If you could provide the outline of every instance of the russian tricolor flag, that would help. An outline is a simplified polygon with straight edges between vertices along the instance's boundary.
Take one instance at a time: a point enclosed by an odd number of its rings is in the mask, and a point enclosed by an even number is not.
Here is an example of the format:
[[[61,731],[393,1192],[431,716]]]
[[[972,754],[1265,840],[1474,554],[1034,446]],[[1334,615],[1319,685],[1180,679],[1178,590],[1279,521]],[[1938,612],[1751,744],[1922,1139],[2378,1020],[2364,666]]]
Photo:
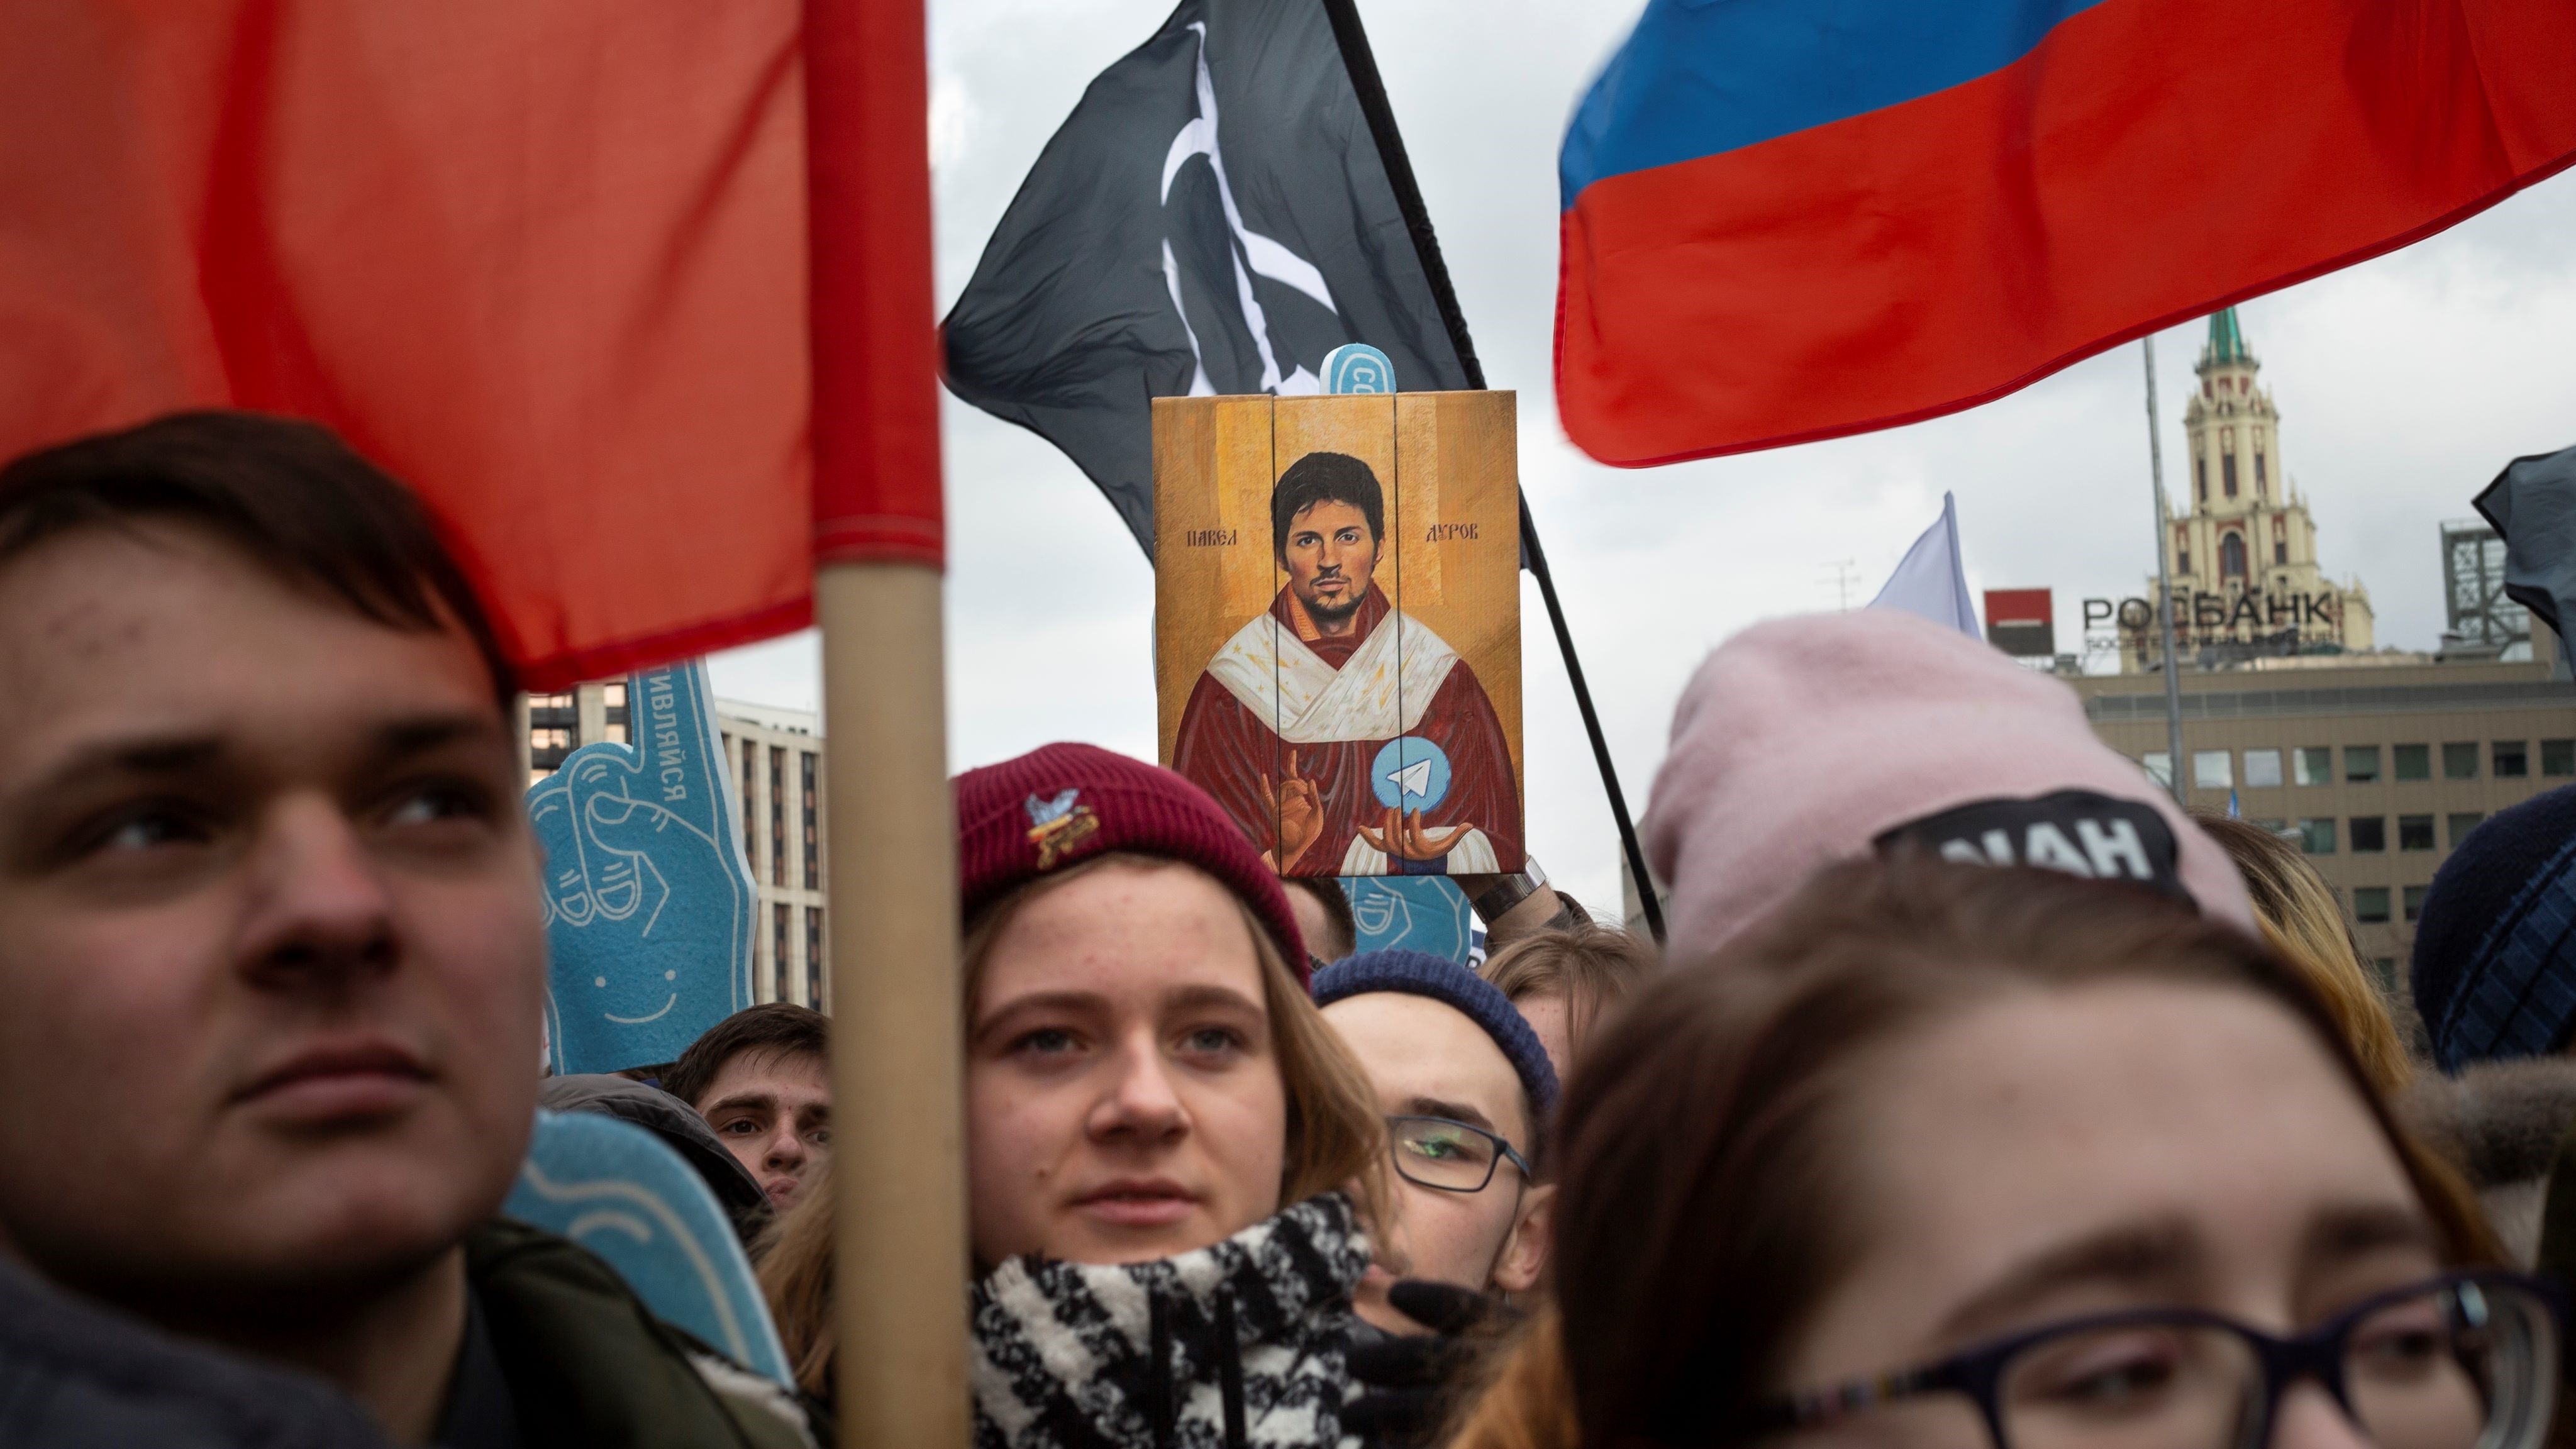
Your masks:
[[[1563,148],[1557,395],[1566,430],[1595,459],[1632,467],[1823,438],[1919,420],[1995,398],[2118,341],[2391,249],[2450,225],[2576,160],[2576,0],[1650,0],[1641,21],[1578,107]]]

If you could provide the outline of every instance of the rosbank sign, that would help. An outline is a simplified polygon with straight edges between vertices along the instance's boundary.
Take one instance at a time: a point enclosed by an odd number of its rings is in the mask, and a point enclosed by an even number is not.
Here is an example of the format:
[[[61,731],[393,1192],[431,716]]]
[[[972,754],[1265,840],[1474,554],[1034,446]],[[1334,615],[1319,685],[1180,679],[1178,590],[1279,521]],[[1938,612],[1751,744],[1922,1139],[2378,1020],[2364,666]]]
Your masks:
[[[2176,626],[2205,630],[2231,631],[2239,626],[2275,630],[2312,624],[2338,631],[2340,624],[2340,598],[2333,594],[2256,594],[2250,591],[2232,595],[2201,591],[2191,593],[2184,613],[2184,595],[2176,590]],[[2116,601],[2097,597],[2083,600],[2083,622],[2087,632],[2115,623],[2123,630],[2145,630],[2157,623],[2153,602],[2141,596]]]

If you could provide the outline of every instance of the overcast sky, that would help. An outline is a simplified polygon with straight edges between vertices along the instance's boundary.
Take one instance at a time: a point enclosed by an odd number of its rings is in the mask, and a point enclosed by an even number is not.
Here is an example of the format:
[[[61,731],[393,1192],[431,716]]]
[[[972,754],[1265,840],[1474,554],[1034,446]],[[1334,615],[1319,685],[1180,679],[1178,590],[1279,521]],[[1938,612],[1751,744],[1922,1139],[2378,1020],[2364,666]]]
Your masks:
[[[1557,243],[1556,151],[1570,106],[1640,7],[1505,0],[1362,0],[1361,9],[1490,384],[1522,393],[1521,471],[1633,809],[1643,811],[1677,691],[1708,648],[1756,619],[1838,606],[1838,574],[1860,604],[1954,491],[1971,587],[2053,587],[2063,649],[2086,596],[2141,594],[2154,565],[2140,348],[2132,343],[1988,406],[1909,429],[1639,472],[1593,465],[1563,438],[1549,386]],[[2280,460],[2311,503],[2325,570],[2369,587],[2381,644],[2429,649],[2442,629],[2437,523],[2471,515],[2469,499],[2513,457],[2576,444],[2576,180],[2569,173],[2409,250],[2243,305],[2239,314],[2281,413]],[[1032,435],[945,400],[949,525],[949,734],[954,768],[990,763],[1055,739],[1087,740],[1149,758],[1155,750],[1150,568],[1112,511],[1073,464]],[[1164,0],[932,0],[934,157],[941,309],[955,296],[1027,167],[1093,75],[1150,35],[1171,8]],[[1591,905],[1616,909],[1616,835],[1535,587],[1524,581],[1528,837],[1533,854]],[[717,657],[714,682],[725,696],[812,709],[819,692],[811,634]],[[2181,414],[2205,323],[2157,338],[2168,485],[2180,499]]]

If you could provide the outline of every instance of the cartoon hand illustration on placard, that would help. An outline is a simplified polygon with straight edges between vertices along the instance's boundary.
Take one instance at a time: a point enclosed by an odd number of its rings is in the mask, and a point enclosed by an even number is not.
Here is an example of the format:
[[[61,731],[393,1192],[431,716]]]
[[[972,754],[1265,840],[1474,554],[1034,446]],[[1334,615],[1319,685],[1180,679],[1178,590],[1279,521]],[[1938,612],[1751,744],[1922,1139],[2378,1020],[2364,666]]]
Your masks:
[[[703,1030],[750,1001],[749,965],[756,894],[721,767],[700,665],[636,675],[627,686],[636,745],[604,743],[583,746],[529,793],[527,808],[545,854],[545,899],[550,950],[549,1025],[557,1071],[603,1071],[670,1060]]]

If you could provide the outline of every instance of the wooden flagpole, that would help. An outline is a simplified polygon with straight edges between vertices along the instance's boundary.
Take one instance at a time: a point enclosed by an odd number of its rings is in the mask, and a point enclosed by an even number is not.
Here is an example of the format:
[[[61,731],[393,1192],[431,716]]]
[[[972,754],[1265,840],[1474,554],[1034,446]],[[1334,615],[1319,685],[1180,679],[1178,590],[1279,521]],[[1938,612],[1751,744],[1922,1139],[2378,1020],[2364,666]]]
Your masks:
[[[919,564],[828,565],[817,578],[817,607],[823,635],[827,737],[835,1117],[832,1177],[838,1204],[838,1416],[844,1449],[964,1449],[969,1437],[965,1339],[967,1240],[963,1169],[955,846],[944,752],[941,574]]]
[[[964,1167],[956,855],[944,746],[941,498],[927,127],[928,87],[924,0],[803,0],[817,621],[823,637],[833,1069],[837,1414],[844,1449],[966,1449],[970,1436],[966,1307],[969,1258]]]

